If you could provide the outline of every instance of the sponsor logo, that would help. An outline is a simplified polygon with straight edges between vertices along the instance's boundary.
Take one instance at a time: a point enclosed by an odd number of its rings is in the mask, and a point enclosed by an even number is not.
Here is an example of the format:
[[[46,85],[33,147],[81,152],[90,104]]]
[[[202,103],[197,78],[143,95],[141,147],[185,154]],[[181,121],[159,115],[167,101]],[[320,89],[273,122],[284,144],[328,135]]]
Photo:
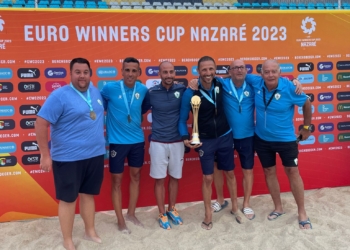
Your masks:
[[[346,130],[350,130],[350,122],[339,122],[337,125],[338,130],[342,130],[340,131]]]
[[[1,33],[4,29],[5,21],[4,20],[0,18],[0,31]],[[1,17],[1,16],[0,15],[0,17]]]
[[[250,64],[246,64],[246,66],[247,74],[251,74],[253,71],[253,66]]]
[[[350,72],[346,72],[342,73],[338,73],[337,76],[337,81],[350,81]]]
[[[257,73],[261,73],[262,65],[263,64],[258,64],[256,67],[256,69]]]
[[[337,110],[340,112],[349,112],[350,110],[350,103],[341,103],[343,104],[338,104],[337,106]]]
[[[116,81],[114,80],[102,80],[98,81],[98,82],[97,86],[99,90],[103,90],[101,89],[106,85],[110,83],[116,83]]]
[[[36,115],[39,111],[41,107],[40,105],[34,104],[32,105],[24,105],[20,106],[19,110],[21,115],[25,116],[30,115]]]
[[[349,70],[350,68],[350,61],[338,61],[336,65],[337,70]]]
[[[3,130],[11,130],[15,128],[15,121],[11,119],[3,119],[5,120],[0,120],[0,131]]]
[[[159,71],[159,67],[155,66],[149,66],[151,67],[147,67],[146,70],[146,75],[149,76],[158,76]]]
[[[310,74],[301,74],[297,77],[299,81],[302,84],[310,84],[314,82],[314,75]]]
[[[313,123],[311,129],[311,133],[313,133],[315,131],[315,127]],[[302,127],[304,126],[302,123],[301,125],[299,125],[298,131],[299,131],[304,128]]]
[[[186,88],[188,85],[188,80],[185,78],[176,78],[175,77],[174,82],[177,82],[177,84],[181,84],[185,86]]]
[[[18,90],[21,92],[39,92],[41,90],[41,86],[39,82],[20,82],[18,85]]]
[[[350,100],[350,91],[346,91],[348,92],[338,92],[337,95],[337,100],[341,101],[346,100]]]
[[[31,151],[38,151],[39,149],[39,145],[38,147],[37,141],[24,141],[23,143],[22,141],[21,147],[22,151],[26,152]]]
[[[40,70],[37,68],[21,68],[17,70],[17,74],[18,78],[23,79],[36,79],[40,77]]]
[[[29,155],[24,155],[22,158],[22,163],[25,165],[35,165],[40,163],[40,154],[33,154]]]
[[[332,123],[322,123],[318,125],[318,130],[321,132],[330,132],[334,130],[334,124]]]
[[[308,137],[309,138],[303,141],[299,141],[299,144],[302,145],[310,145],[315,143],[315,139],[316,140],[314,135],[311,135]]]
[[[216,70],[216,74],[219,75],[227,75],[229,71],[230,66],[228,65],[217,65]]]
[[[0,82],[0,93],[11,93],[13,90],[13,84],[10,82]]]
[[[45,74],[46,78],[65,78],[67,74],[67,72],[65,68],[49,68],[45,69]]]
[[[45,89],[49,92],[51,92],[66,85],[67,85],[67,83],[63,81],[47,81],[45,85]]]
[[[282,73],[290,73],[294,71],[294,65],[290,63],[282,63],[284,64],[280,64],[280,68]]]
[[[297,67],[299,72],[310,72],[314,70],[314,64],[312,62],[309,62],[305,63],[299,63]]]
[[[161,79],[148,79],[146,82],[146,87],[149,88],[150,88],[161,83]]]
[[[22,119],[20,122],[20,127],[23,129],[34,129],[36,118],[29,118],[27,119]]]
[[[314,18],[308,17],[306,17],[306,18],[302,20],[301,28],[304,33],[309,35],[313,33],[316,29],[316,21],[315,23]]]
[[[0,106],[0,117],[5,116],[13,116],[15,112],[15,110],[13,106],[7,105],[9,106]]]
[[[0,143],[0,153],[11,153],[16,152],[16,150],[17,148],[15,143],[13,142],[6,142],[4,143]]]
[[[341,142],[346,141],[350,141],[350,133],[342,133],[338,135],[338,141]]]
[[[323,144],[328,143],[333,143],[334,141],[334,135],[332,134],[321,134],[323,135],[319,135],[318,139],[319,143]]]
[[[317,80],[322,83],[323,82],[332,82],[333,80],[333,74],[329,73],[324,73],[326,74],[318,74]]]
[[[329,71],[333,69],[333,63],[331,62],[319,62],[317,65],[318,70],[321,71]]]
[[[103,78],[112,78],[117,76],[118,72],[116,68],[114,67],[99,67],[98,69],[97,67],[96,73],[98,77]]]
[[[178,76],[183,76],[187,75],[188,71],[188,70],[186,66],[176,66],[174,67],[175,69],[175,75]]]
[[[197,71],[197,66],[195,65],[196,66],[192,66],[191,71],[192,75],[196,76],[200,76],[199,75]]]
[[[307,95],[311,103],[312,102],[314,101],[314,94],[312,93],[308,93],[305,95]]]
[[[14,156],[0,156],[0,167],[6,167],[15,166],[17,163],[17,158]]]
[[[298,114],[302,115],[303,113],[303,108],[302,107],[298,107]],[[315,109],[314,105],[311,105],[312,113],[313,114],[315,110]]]
[[[329,113],[334,111],[334,107],[333,104],[320,104],[322,105],[318,105],[318,112],[321,113]]]
[[[318,96],[318,101],[323,102],[325,102],[332,101],[334,96],[333,93],[329,92],[325,93],[319,93]]]
[[[0,68],[0,79],[11,79],[13,75],[13,73],[11,69],[9,68]]]

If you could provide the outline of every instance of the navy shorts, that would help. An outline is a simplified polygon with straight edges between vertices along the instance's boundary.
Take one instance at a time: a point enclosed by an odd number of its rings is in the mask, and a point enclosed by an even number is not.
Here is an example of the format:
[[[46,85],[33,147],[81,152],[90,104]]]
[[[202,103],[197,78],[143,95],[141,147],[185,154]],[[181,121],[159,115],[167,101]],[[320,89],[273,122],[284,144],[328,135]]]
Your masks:
[[[234,149],[238,152],[240,161],[242,168],[246,170],[250,170],[253,169],[254,163],[254,136],[250,137],[249,137],[241,139],[234,139]]]
[[[119,174],[124,172],[124,163],[126,158],[127,158],[129,166],[139,168],[143,166],[144,158],[145,146],[145,142],[140,142],[142,143],[128,144],[110,144],[109,149],[109,168],[111,173],[114,174]]]
[[[283,166],[288,167],[298,167],[298,145],[295,141],[287,142],[272,142],[263,140],[256,135],[255,134],[254,142],[256,151],[263,168],[267,168],[272,167],[276,165],[276,153],[278,153],[282,161]]]
[[[203,175],[209,175],[213,174],[214,170],[214,159],[217,163],[217,169],[227,171],[232,171],[234,168],[233,142],[232,133],[227,133],[229,134],[213,139],[201,139],[202,146],[196,149],[199,154]]]
[[[92,195],[98,195],[102,184],[104,172],[104,155],[103,155],[83,160],[68,162],[53,161],[53,170],[54,180],[56,192],[56,198],[63,201],[68,202],[74,202],[77,198],[79,193],[82,193]]]

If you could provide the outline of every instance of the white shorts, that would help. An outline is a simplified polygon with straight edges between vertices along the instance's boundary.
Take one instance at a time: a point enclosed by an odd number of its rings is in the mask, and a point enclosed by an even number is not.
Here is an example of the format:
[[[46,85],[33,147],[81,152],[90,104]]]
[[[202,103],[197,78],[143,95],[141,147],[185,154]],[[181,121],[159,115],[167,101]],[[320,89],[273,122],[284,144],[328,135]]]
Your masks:
[[[149,150],[151,162],[150,169],[150,176],[155,179],[162,179],[166,177],[168,170],[169,175],[176,179],[180,179],[182,176],[182,170],[184,158],[184,142],[164,143],[151,141]]]

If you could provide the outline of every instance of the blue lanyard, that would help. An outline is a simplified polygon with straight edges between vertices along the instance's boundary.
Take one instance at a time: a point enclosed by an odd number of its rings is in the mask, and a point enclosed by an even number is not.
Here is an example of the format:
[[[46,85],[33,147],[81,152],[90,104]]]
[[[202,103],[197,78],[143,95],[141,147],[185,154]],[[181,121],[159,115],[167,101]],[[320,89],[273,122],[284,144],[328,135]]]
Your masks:
[[[239,113],[241,113],[241,103],[243,99],[243,94],[246,87],[246,83],[245,81],[242,88],[242,92],[239,98],[238,99],[238,95],[236,89],[233,84],[232,79],[230,79],[230,82],[231,88],[234,94],[238,101],[239,107]]]
[[[128,113],[128,118],[130,122],[130,109],[134,99],[136,88],[136,81],[135,83],[132,96],[131,100],[130,105],[128,105],[128,101],[126,95],[124,87],[124,81],[122,80],[121,79],[120,84],[122,93],[125,105]]]
[[[214,89],[214,93],[215,103],[213,99],[206,94],[204,90],[200,89],[199,90],[204,97],[215,106],[215,110],[217,109],[216,100],[216,88],[212,88]],[[208,91],[210,92],[213,90],[211,89]]]
[[[87,98],[85,98],[85,96],[79,91],[74,87],[72,83],[70,83],[70,85],[81,97],[88,105],[90,109],[90,111],[93,111],[93,107],[92,107],[90,94],[89,87],[87,90]],[[91,86],[91,83],[90,84]]]

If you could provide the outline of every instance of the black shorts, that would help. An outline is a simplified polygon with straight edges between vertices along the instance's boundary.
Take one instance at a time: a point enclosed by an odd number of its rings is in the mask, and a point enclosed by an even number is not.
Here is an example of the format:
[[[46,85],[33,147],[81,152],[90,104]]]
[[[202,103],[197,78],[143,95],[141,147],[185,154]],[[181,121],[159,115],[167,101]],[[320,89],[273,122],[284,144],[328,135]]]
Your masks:
[[[241,167],[245,170],[249,170],[253,169],[254,163],[254,136],[250,137],[249,137],[241,139],[234,139],[234,149],[238,152],[241,165]]]
[[[298,146],[295,141],[287,142],[272,142],[263,140],[256,135],[255,134],[254,142],[256,151],[263,168],[267,168],[272,167],[276,165],[276,153],[279,154],[282,161],[283,166],[288,167],[298,167]]]
[[[87,159],[70,162],[65,162],[53,161],[53,170],[54,180],[56,192],[56,198],[63,201],[68,202],[74,202],[77,198],[79,193],[82,193],[92,195],[98,195],[102,184],[104,172],[104,155],[102,155]]]

